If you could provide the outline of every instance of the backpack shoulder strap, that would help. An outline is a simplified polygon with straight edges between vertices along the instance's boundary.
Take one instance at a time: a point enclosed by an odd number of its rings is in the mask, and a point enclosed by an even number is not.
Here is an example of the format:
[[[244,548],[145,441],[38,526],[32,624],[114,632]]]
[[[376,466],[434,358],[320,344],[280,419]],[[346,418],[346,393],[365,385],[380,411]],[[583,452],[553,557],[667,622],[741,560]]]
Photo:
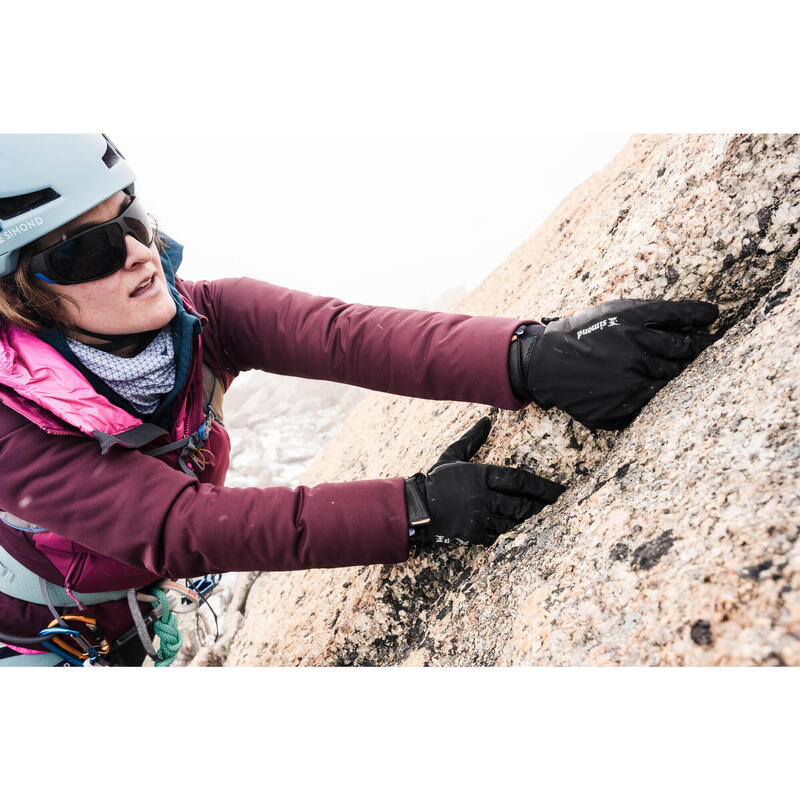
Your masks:
[[[7,595],[26,602],[44,605],[46,601],[43,595],[39,576],[16,560],[0,546],[0,592]],[[64,588],[53,583],[45,581],[52,603],[59,607],[78,607],[78,601],[87,606],[125,598],[128,590],[92,593],[76,593],[68,594]]]

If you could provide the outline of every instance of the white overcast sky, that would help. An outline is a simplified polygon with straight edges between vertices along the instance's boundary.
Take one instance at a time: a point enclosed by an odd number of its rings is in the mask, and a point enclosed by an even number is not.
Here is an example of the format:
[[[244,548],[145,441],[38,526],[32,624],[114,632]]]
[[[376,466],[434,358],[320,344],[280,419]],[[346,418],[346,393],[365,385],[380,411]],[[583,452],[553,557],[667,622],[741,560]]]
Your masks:
[[[137,190],[163,229],[186,247],[181,276],[195,280],[245,275],[317,294],[333,295],[349,301],[405,307],[433,307],[445,291],[455,288],[473,289],[540,225],[566,194],[603,166],[624,146],[629,134],[494,136],[351,136],[131,135],[105,130],[132,165],[137,175]]]

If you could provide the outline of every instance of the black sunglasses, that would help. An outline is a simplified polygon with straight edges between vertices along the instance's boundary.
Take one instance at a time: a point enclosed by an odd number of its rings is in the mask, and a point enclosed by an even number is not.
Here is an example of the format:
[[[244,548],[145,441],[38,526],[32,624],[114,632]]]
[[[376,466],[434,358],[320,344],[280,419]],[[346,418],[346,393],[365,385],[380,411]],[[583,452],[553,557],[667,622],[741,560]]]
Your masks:
[[[134,195],[130,204],[115,218],[76,233],[54,245],[33,255],[30,261],[29,272],[47,282],[62,285],[77,284],[96,280],[112,274],[124,266],[127,256],[125,236],[130,235],[149,248],[154,238],[152,223],[140,202]]]

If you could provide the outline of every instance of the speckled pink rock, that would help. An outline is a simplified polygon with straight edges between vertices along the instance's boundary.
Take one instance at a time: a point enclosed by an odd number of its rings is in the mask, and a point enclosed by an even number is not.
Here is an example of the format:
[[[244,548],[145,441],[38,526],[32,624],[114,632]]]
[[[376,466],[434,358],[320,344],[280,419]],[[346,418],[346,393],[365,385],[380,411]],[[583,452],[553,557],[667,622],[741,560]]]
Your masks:
[[[797,136],[635,136],[610,164],[568,195],[541,228],[457,307],[462,312],[526,317],[566,315],[615,297],[707,298],[720,304],[723,337],[658,394],[624,433],[594,435],[562,413],[531,408],[518,413],[372,394],[357,406],[340,432],[305,477],[304,483],[410,474],[435,460],[440,450],[480,415],[490,412],[496,424],[478,459],[500,464],[522,464],[570,486],[558,502],[487,549],[455,547],[396,566],[260,575],[250,592],[243,624],[230,647],[226,664],[407,664],[411,665],[632,664],[800,664],[800,335],[800,143]]]

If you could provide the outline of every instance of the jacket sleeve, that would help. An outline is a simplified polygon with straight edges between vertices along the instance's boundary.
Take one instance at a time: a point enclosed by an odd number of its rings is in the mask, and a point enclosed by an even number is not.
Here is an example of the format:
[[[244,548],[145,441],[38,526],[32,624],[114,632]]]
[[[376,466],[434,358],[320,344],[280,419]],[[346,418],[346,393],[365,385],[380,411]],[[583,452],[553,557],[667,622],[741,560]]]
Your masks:
[[[96,552],[163,576],[175,578],[214,572],[261,570],[287,570],[399,562],[408,558],[408,531],[403,478],[319,485],[312,488],[227,488],[201,483],[152,457],[116,446],[103,457],[95,441],[78,435],[51,436],[13,412],[0,406],[0,458],[6,466],[0,486],[0,507]]]
[[[409,310],[346,303],[341,300],[290,290],[248,277],[195,282],[176,280],[177,287],[209,321],[203,336],[205,358],[210,367],[233,373],[251,369],[351,384],[389,393],[429,399],[476,402],[508,409],[520,409],[523,405],[513,394],[508,373],[508,354],[512,333],[525,320]]]

